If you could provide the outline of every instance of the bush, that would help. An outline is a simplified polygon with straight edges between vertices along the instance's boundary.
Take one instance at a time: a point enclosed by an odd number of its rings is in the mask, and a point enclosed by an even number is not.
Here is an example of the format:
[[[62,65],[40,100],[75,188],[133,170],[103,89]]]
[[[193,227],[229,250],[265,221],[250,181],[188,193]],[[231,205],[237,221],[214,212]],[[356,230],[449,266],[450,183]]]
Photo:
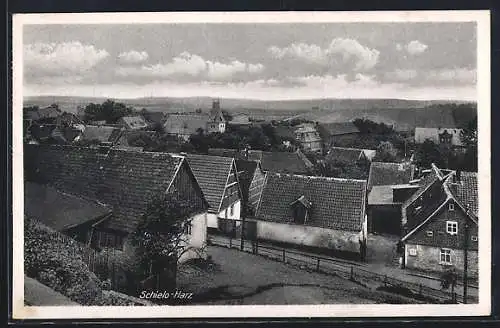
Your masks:
[[[25,252],[24,262],[26,275],[37,280],[74,301],[84,305],[94,305],[100,303],[102,296],[101,281],[92,273],[84,262],[81,255],[77,250],[78,245],[71,245],[61,241],[56,238],[56,233],[38,226],[27,221],[25,225],[25,238],[24,242]]]

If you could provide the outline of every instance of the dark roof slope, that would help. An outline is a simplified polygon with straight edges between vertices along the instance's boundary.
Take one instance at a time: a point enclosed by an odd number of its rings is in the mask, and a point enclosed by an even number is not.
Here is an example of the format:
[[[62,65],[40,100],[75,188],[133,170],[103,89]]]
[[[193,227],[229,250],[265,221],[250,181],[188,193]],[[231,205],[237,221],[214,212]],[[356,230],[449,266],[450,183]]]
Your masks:
[[[207,122],[209,118],[207,114],[170,114],[166,119],[164,126],[167,133],[174,134],[188,135],[195,134],[199,128],[206,130]]]
[[[144,118],[147,122],[151,124],[156,123],[163,123],[165,119],[165,115],[163,112],[153,111],[145,111],[141,113]]]
[[[318,131],[323,138],[338,135],[357,133],[359,133],[360,132],[358,128],[351,122],[340,122],[338,123],[322,123],[318,124]]]
[[[364,156],[364,153],[362,149],[347,148],[341,147],[331,147],[326,157],[327,162],[328,161],[339,161],[351,163],[354,163]]]
[[[110,226],[117,230],[132,231],[152,198],[159,194],[167,191],[184,159],[180,156],[174,156],[164,153],[138,152],[114,149],[110,149],[106,152],[91,148],[64,146],[47,146],[25,145],[25,176],[30,179],[49,184],[63,191],[98,200],[113,207],[113,217],[110,221]]]
[[[307,174],[309,170],[308,165],[310,163],[305,162],[301,156],[296,152],[268,152],[255,150],[251,150],[248,155],[248,159],[253,160],[259,160],[264,171],[275,172],[291,173],[300,174]]]
[[[120,137],[122,132],[121,128],[106,126],[101,126],[87,125],[83,132],[82,139],[90,141],[91,140],[96,140],[100,142],[109,142],[116,143]]]
[[[414,177],[415,167],[413,164],[405,163],[392,163],[376,162],[372,162],[370,166],[369,176],[368,183],[368,190],[371,190],[371,186],[385,185],[408,184]]]
[[[61,192],[52,187],[27,181],[24,185],[24,205],[25,215],[29,217],[35,218],[50,227],[58,231],[63,231],[90,221],[95,221],[111,213],[111,209],[94,201]]]
[[[248,201],[249,190],[255,171],[259,167],[259,163],[256,161],[252,161],[240,159],[237,159],[235,163],[238,174],[239,182],[242,193],[243,200]]]
[[[281,174],[268,172],[260,203],[257,210],[256,217],[262,220],[286,224],[293,224],[293,218],[290,205],[302,196],[312,203],[310,214],[305,224],[323,228],[351,231],[361,231],[364,219],[365,211],[366,180],[358,180]]]
[[[209,209],[213,211],[219,212],[222,199],[225,189],[226,183],[232,167],[234,159],[232,158],[206,155],[188,154],[187,156],[187,160],[195,177],[198,182],[209,205]]]

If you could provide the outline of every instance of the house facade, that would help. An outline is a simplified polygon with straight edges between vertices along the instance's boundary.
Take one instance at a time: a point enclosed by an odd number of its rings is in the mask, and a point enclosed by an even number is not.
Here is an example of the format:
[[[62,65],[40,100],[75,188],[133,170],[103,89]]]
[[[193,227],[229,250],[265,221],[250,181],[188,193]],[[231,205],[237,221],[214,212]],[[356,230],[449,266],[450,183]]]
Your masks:
[[[53,187],[63,192],[99,202],[111,208],[112,214],[109,219],[96,225],[92,239],[88,241],[99,247],[112,247],[132,255],[134,248],[130,237],[142,219],[142,215],[153,197],[165,193],[176,192],[194,205],[195,211],[189,221],[192,227],[186,232],[190,250],[185,253],[182,260],[200,255],[196,250],[206,243],[207,202],[184,156],[175,156],[164,153],[138,152],[106,148],[95,148],[64,146],[47,146],[25,145],[25,180]]]
[[[477,200],[477,174],[468,172],[444,171],[433,165],[432,171],[424,177],[421,188],[404,203],[402,210],[405,236],[401,239],[405,246],[404,251],[404,264],[406,268],[434,272],[441,272],[453,269],[460,274],[464,272],[464,260],[467,259],[469,277],[478,277],[478,231]]]
[[[301,146],[304,151],[319,152],[323,150],[322,140],[319,133],[316,129],[315,124],[307,124],[303,123],[305,124],[301,124],[295,128],[294,133],[296,141],[300,143]]]
[[[338,122],[334,123],[318,123],[318,130],[322,139],[324,148],[327,149],[331,147],[347,143],[357,139],[360,132],[358,128],[351,122]]]
[[[261,240],[305,246],[328,250],[335,252],[357,254],[363,259],[366,251],[367,224],[365,211],[366,193],[366,180],[357,180],[284,174],[276,173],[267,173],[265,183],[255,216],[256,228],[256,238]]]
[[[241,191],[238,178],[237,170],[234,158],[204,155],[188,154],[187,159],[197,181],[208,203],[207,228],[214,229],[218,229],[228,221],[240,220],[242,202],[241,201]]]
[[[415,143],[420,144],[424,143],[426,140],[430,140],[437,144],[440,144],[454,146],[463,146],[460,135],[461,135],[462,129],[456,128],[432,128],[416,127],[414,139],[415,139]]]

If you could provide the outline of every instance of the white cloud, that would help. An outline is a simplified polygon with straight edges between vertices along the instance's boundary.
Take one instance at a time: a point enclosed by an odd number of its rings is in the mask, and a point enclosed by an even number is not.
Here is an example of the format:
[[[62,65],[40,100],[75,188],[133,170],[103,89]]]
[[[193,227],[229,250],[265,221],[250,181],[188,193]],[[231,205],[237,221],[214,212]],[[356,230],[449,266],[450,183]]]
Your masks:
[[[356,40],[352,39],[336,38],[331,41],[328,47],[324,49],[317,45],[313,44],[297,43],[293,43],[287,47],[281,48],[274,46],[269,47],[268,51],[274,58],[281,59],[285,57],[295,58],[310,63],[324,65],[330,65],[334,56],[341,56],[344,62],[353,60],[355,64],[354,69],[358,71],[368,70],[374,67],[378,62],[380,52],[375,49],[371,49],[361,44]]]
[[[477,80],[477,71],[474,69],[458,68],[451,69],[433,70],[429,71],[427,75],[427,79],[432,81],[449,82],[457,82],[463,84],[475,84]]]
[[[132,50],[127,52],[123,52],[118,55],[118,59],[122,62],[127,63],[139,63],[147,60],[149,57],[148,53],[145,51],[138,51]]]
[[[385,73],[385,77],[389,80],[394,81],[408,81],[412,80],[416,78],[418,74],[416,70],[412,69],[396,69],[396,70],[389,72]]]
[[[406,45],[405,48],[408,53],[412,55],[418,55],[426,51],[428,47],[427,45],[417,40],[413,40]]]
[[[173,58],[170,62],[165,64],[145,65],[138,67],[120,67],[116,69],[117,75],[124,77],[150,77],[167,78],[173,76],[181,76],[204,77],[213,80],[226,80],[239,73],[246,73],[255,74],[261,72],[265,67],[261,64],[248,64],[235,60],[228,63],[222,63],[215,61],[206,60],[198,55],[184,52]]]
[[[74,40],[73,42],[53,43],[38,43],[28,44],[24,46],[24,64],[27,69],[33,72],[48,72],[57,75],[66,72],[73,72],[80,73],[91,69],[110,55],[105,49],[97,49],[92,45],[86,45]]]

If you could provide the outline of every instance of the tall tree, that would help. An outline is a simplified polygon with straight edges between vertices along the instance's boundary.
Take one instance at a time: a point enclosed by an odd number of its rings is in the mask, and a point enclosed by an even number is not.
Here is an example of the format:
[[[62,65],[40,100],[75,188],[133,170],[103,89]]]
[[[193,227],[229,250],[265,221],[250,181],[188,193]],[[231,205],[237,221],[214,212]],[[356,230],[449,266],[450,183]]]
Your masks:
[[[115,124],[120,118],[124,116],[131,115],[133,112],[132,108],[128,107],[124,103],[115,102],[112,100],[107,100],[101,104],[96,104],[92,103],[86,106],[84,112],[84,120],[88,122],[89,121],[99,121],[103,120],[110,124]]]
[[[393,162],[397,161],[397,151],[394,147],[392,143],[388,141],[383,141],[378,145],[375,156],[374,155],[373,161],[382,162]]]

